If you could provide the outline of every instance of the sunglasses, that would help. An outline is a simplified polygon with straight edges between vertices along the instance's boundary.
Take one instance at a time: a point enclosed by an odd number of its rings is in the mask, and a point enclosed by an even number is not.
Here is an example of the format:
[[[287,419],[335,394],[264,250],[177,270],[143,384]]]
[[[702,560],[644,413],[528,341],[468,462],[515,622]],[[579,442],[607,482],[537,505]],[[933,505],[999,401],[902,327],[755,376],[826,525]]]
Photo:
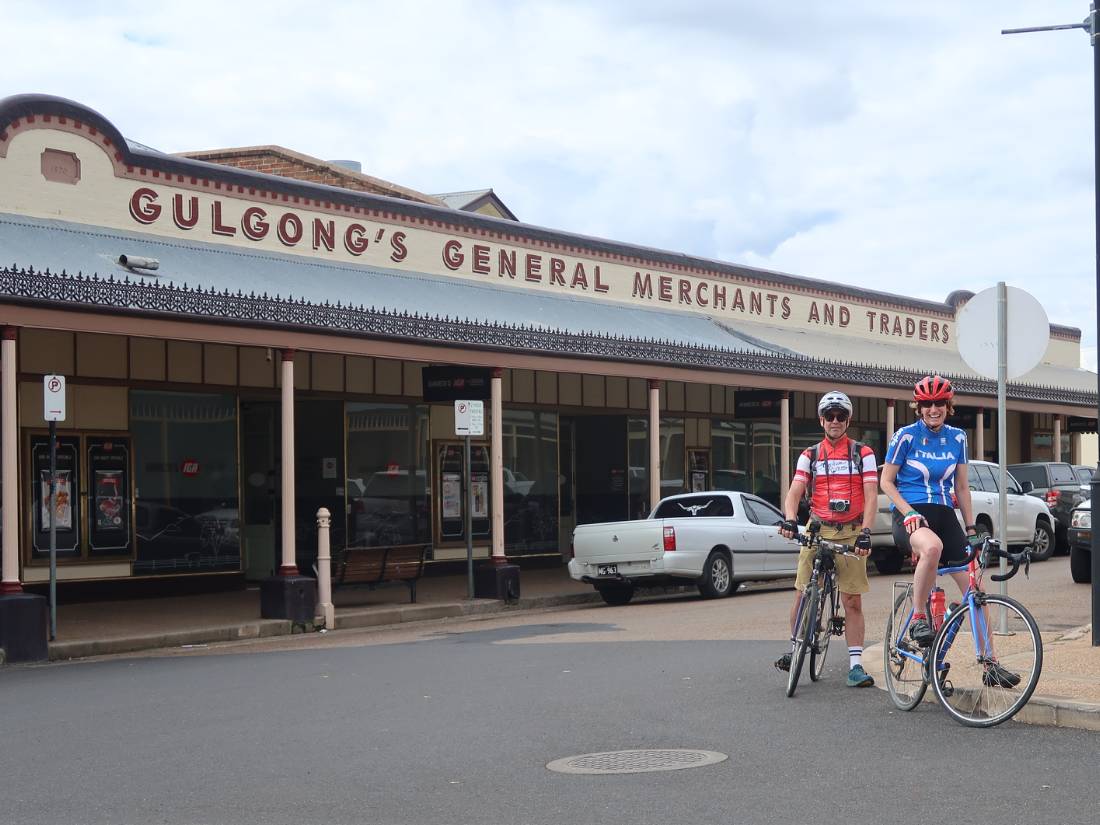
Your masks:
[[[845,413],[827,413],[822,414],[823,419],[828,422],[844,422],[848,420],[848,415]]]
[[[922,401],[918,402],[918,408],[926,408],[934,406],[937,407],[946,407],[948,402],[942,399],[940,400],[926,401]]]

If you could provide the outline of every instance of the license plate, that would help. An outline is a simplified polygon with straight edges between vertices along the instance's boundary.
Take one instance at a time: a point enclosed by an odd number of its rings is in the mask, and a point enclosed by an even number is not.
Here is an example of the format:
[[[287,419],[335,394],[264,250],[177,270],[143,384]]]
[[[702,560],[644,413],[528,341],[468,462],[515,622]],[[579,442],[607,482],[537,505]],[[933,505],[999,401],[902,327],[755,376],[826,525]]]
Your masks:
[[[600,576],[618,575],[618,570],[617,565],[613,564],[607,564],[605,565],[597,565],[597,574]]]

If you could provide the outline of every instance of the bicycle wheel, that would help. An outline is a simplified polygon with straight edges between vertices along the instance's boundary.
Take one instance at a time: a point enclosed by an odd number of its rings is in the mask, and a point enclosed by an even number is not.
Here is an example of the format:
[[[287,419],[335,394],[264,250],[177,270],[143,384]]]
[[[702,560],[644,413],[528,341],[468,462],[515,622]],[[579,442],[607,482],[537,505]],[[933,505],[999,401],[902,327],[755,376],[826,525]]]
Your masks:
[[[838,607],[835,583],[831,577],[826,581],[821,593],[820,606],[816,620],[813,626],[814,632],[813,643],[809,651],[810,663],[810,679],[815,682],[820,680],[823,674],[824,666],[828,648],[832,633],[833,621],[836,616]]]
[[[906,630],[913,611],[912,588],[908,587],[895,600],[892,614],[887,619],[883,644],[885,680],[889,694],[896,707],[904,711],[912,710],[921,702],[928,688],[922,661],[910,657],[921,657],[920,647],[906,637]]]
[[[808,649],[813,643],[813,630],[816,625],[820,592],[815,582],[808,588],[803,597],[795,633],[795,639],[786,693],[788,697],[793,696],[798,682]]]
[[[936,696],[947,712],[962,724],[978,727],[993,727],[1013,717],[1029,700],[1040,677],[1043,654],[1041,637],[1033,617],[1018,601],[1006,596],[987,594],[980,597],[988,609],[973,610],[971,604],[965,603],[948,617],[939,631],[933,644],[931,656],[941,677],[932,681]],[[999,634],[1002,607],[1005,613],[1008,635]],[[998,662],[999,673],[988,670],[990,662]]]

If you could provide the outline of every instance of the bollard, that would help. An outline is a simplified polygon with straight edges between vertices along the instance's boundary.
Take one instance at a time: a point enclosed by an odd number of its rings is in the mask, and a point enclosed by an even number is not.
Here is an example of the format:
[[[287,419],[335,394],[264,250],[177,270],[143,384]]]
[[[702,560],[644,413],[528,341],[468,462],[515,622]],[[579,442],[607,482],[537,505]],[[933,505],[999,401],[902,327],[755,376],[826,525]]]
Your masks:
[[[318,594],[315,621],[323,624],[326,629],[331,630],[335,628],[334,607],[332,600],[330,538],[330,512],[322,506],[317,512],[318,538],[317,581]]]

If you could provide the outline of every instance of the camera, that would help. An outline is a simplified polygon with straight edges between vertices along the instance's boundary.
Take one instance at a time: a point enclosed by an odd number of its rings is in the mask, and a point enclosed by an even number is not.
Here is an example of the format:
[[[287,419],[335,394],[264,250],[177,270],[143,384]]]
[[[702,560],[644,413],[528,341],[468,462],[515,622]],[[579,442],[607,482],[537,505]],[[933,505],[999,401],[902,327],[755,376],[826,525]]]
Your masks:
[[[848,512],[850,507],[850,500],[844,499],[830,499],[828,503],[829,510],[833,512],[842,513]]]

